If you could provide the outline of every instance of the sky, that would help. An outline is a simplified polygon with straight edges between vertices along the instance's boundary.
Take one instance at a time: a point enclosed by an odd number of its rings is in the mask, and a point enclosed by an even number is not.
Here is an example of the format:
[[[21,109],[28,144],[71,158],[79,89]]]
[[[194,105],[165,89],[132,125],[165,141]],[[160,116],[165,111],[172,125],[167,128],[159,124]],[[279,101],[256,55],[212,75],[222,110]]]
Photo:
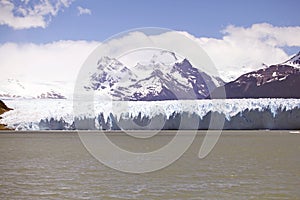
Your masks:
[[[212,59],[224,80],[229,81],[246,72],[260,68],[262,63],[269,65],[284,61],[300,50],[300,33],[299,0],[212,0],[208,1],[200,0],[85,0],[21,0],[17,1],[5,0],[0,0],[0,68],[5,72],[0,79],[13,78],[30,80],[38,77],[42,79],[57,80],[63,80],[74,79],[82,63],[95,47],[115,34],[131,29],[145,27],[159,27],[171,29],[185,34],[203,48]]]

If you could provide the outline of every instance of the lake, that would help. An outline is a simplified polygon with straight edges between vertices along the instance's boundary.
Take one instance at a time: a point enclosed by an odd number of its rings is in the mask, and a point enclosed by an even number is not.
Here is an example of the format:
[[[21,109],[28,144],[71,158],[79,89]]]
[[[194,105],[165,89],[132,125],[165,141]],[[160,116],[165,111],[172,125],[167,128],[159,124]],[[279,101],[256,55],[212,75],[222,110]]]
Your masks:
[[[145,199],[300,199],[300,136],[297,132],[281,131],[224,131],[212,152],[205,159],[199,159],[198,154],[204,135],[200,130],[191,146],[180,159],[164,169],[149,173],[139,174],[123,173],[105,166],[90,155],[81,142],[76,132],[23,132],[19,133],[11,132],[0,132],[0,199]],[[113,134],[110,138],[114,143],[130,150],[142,151],[154,150],[169,142],[173,137],[169,130],[168,134],[161,133],[150,140],[140,139],[136,142],[127,136],[120,134]]]

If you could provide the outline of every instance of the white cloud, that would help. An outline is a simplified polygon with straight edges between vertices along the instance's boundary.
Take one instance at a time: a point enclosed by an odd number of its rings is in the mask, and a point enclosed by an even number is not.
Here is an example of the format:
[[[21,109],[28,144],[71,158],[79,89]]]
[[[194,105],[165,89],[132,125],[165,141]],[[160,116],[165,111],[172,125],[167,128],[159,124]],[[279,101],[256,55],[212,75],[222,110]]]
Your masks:
[[[187,58],[191,61],[193,65],[210,74],[217,75],[217,71],[213,68],[213,64],[209,58],[208,58],[203,50],[194,40],[191,40],[187,37],[179,32],[174,31],[168,32],[163,32],[167,30],[166,29],[156,30],[157,31],[163,31],[159,34],[149,35],[149,31],[154,30],[152,29],[150,30],[146,28],[141,31],[137,30],[128,34],[122,32],[121,35],[115,35],[114,38],[99,47],[91,57],[92,59],[90,60],[91,64],[86,65],[93,68],[92,63],[96,63],[100,55],[118,58],[121,56],[123,60],[127,60],[128,63],[134,63],[134,61],[129,61],[121,55],[127,55],[131,52],[135,51],[139,51],[153,49],[162,49],[173,52],[177,53],[181,57]]]
[[[38,45],[33,43],[23,44],[7,43],[0,45],[0,61],[1,75],[0,79],[4,80],[9,78],[13,78],[21,80],[30,81],[74,81],[82,64],[94,48],[99,44],[98,42],[76,41],[60,41],[56,42]]]
[[[258,69],[262,67],[262,62],[268,65],[277,64],[284,61],[289,58],[289,57],[283,49],[283,47],[294,47],[292,46],[300,47],[300,27],[278,27],[264,23],[261,24],[255,24],[248,28],[232,26],[227,27],[221,32],[225,35],[221,39],[209,38],[194,38],[208,54],[211,57],[223,78],[227,81],[234,79],[243,73]]]
[[[52,16],[56,16],[59,11],[65,7],[69,7],[73,0],[56,0],[52,1],[46,0],[39,0],[39,2],[32,5],[30,5],[30,2],[26,0],[21,1],[18,5],[14,4],[11,0],[0,0],[0,25],[7,25],[15,29],[24,29],[41,27],[44,28],[47,26],[50,21]]]
[[[223,31],[224,35],[221,39],[201,37],[197,38],[185,32],[179,32],[190,38],[193,44],[201,46],[211,58],[215,64],[221,77],[226,81],[232,80],[244,73],[261,68],[263,62],[269,65],[280,63],[288,59],[290,55],[288,55],[284,52],[283,47],[293,46],[300,47],[300,38],[296,36],[300,35],[300,27],[277,27],[267,24],[256,24],[248,28],[229,26]],[[58,80],[75,80],[78,72],[85,59],[100,42],[76,41],[59,41],[46,44],[22,44],[10,43],[0,44],[0,62],[1,74],[0,79],[13,78],[31,80],[33,79],[53,81]],[[131,49],[139,48],[141,43],[151,45],[152,42],[169,47],[169,50],[175,50],[185,45],[185,42],[172,33],[165,33],[148,37],[144,33],[135,32],[126,37],[123,37],[113,40],[108,44],[101,46],[111,50],[108,55],[119,55]],[[185,53],[195,57],[199,56],[199,52],[195,46],[192,48],[187,49]],[[120,43],[124,46],[120,48]]]
[[[78,11],[78,16],[83,15],[85,14],[90,15],[92,14],[90,9],[81,7],[82,6],[79,6],[77,7]]]
[[[265,23],[261,24],[255,24],[248,28],[232,26],[229,26],[222,30],[223,36],[221,39],[213,38],[206,38],[202,37],[198,38],[186,32],[180,32],[202,47],[215,64],[217,71],[209,66],[209,62],[206,66],[194,65],[204,71],[213,75],[219,74],[222,79],[229,81],[236,79],[241,75],[248,72],[259,69],[263,67],[263,63],[268,65],[277,64],[285,61],[292,55],[288,55],[284,50],[285,47],[300,47],[300,37],[296,37],[300,34],[300,27],[278,27]],[[138,47],[139,44],[149,42],[154,42],[162,46],[164,45],[176,51],[177,47],[181,48],[186,45],[186,40],[170,33],[166,33],[147,37],[146,35],[139,33],[132,33],[131,35],[111,42],[110,45],[114,53],[121,52],[126,48],[127,49]],[[193,56],[193,60],[197,60],[197,57],[201,56],[201,52],[195,48],[189,48],[185,54]],[[119,47],[121,42],[124,47]],[[197,63],[204,63],[203,61]]]

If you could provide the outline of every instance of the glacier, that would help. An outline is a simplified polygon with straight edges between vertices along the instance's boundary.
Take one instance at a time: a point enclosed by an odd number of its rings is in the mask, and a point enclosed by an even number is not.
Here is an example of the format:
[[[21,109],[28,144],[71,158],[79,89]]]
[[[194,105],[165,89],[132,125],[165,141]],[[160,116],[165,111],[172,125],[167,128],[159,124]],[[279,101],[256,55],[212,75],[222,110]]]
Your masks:
[[[121,130],[141,130],[145,129],[149,130],[172,129],[209,129],[211,117],[213,115],[224,118],[224,125],[219,129],[300,129],[300,99],[248,99],[184,100],[156,101],[112,101],[78,102],[67,99],[13,99],[4,101],[8,107],[15,109],[1,115],[0,124],[6,124],[9,128],[17,130]],[[185,123],[181,124],[183,120]]]

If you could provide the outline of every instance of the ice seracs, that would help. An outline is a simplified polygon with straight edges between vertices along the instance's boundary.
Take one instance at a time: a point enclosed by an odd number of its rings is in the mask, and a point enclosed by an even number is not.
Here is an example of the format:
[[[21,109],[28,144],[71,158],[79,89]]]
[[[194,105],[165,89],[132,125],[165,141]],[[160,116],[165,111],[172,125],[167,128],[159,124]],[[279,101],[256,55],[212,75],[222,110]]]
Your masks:
[[[36,99],[32,104],[32,100],[22,99],[16,99],[14,100],[6,100],[5,103],[8,107],[15,109],[3,114],[0,124],[7,124],[9,128],[22,130],[67,129],[65,130],[82,129],[101,129],[118,130],[120,125],[126,129],[133,129],[132,124],[140,123],[139,129],[148,128],[141,125],[147,123],[153,120],[160,123],[165,123],[164,129],[176,129],[182,120],[189,120],[192,118],[199,121],[199,129],[208,129],[211,114],[214,113],[225,118],[224,129],[260,129],[264,128],[273,129],[300,129],[299,119],[300,115],[300,99],[237,99],[215,100],[190,100],[168,101],[113,101],[95,101],[93,105],[85,105],[86,101],[80,104],[81,108],[76,108],[80,111],[74,114],[72,101],[66,99],[62,100]],[[151,129],[162,128],[161,124],[152,123]]]

